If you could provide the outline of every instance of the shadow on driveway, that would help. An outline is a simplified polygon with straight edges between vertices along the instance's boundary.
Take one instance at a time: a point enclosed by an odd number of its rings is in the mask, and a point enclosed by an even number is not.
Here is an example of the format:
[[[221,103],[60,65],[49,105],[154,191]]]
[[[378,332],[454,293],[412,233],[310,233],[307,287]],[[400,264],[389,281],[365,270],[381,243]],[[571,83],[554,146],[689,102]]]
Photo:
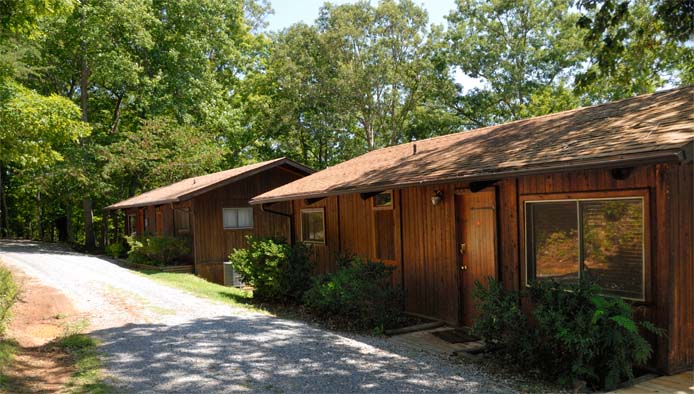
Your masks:
[[[420,353],[412,358],[382,339],[360,337],[359,341],[308,326],[302,323],[255,315],[238,317],[232,316],[193,320],[188,323],[174,326],[129,324],[122,327],[91,332],[103,341],[101,348],[104,354],[107,368],[119,384],[135,392],[240,392],[287,393],[422,392],[507,392],[509,388],[503,388],[492,384],[476,370],[462,365],[449,365],[446,361]]]

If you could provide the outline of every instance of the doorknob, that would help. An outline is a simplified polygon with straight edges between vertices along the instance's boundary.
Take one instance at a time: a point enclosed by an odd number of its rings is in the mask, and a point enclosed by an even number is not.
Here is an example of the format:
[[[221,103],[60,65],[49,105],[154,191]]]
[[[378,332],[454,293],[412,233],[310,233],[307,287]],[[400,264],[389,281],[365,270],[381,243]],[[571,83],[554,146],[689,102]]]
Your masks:
[[[461,270],[467,270],[467,266],[461,266]]]
[[[460,254],[464,254],[466,249],[466,245],[465,243],[461,243],[460,246]]]

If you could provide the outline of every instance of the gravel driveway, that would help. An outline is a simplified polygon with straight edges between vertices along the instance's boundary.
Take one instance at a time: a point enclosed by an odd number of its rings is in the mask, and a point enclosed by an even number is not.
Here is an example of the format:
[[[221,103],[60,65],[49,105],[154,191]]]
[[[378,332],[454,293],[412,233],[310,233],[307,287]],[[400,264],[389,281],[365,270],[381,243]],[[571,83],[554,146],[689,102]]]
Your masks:
[[[66,294],[80,311],[90,315],[91,334],[101,339],[106,373],[114,378],[118,392],[172,393],[257,392],[261,393],[450,392],[509,392],[509,388],[496,384],[474,367],[454,364],[435,356],[402,348],[383,338],[338,334],[295,321],[282,319],[206,300],[160,284],[102,259],[72,252],[49,245],[20,241],[0,241],[0,259]]]

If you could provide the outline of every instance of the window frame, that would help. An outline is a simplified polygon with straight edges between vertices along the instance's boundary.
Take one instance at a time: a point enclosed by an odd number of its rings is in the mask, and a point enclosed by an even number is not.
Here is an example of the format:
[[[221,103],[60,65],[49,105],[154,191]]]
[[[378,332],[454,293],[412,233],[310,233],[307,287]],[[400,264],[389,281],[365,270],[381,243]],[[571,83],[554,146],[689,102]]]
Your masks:
[[[394,194],[392,190],[388,190],[371,197],[372,203],[371,205],[373,210],[393,210],[395,201],[394,200]],[[390,195],[390,201],[388,204],[382,205],[377,205],[376,202],[376,197],[382,194],[386,194]]]
[[[222,207],[222,226],[223,230],[249,230],[254,228],[255,220],[254,215],[254,211],[253,207]],[[237,211],[237,224],[238,222],[238,210],[242,210],[240,209],[251,210],[251,225],[242,227],[239,226],[235,227],[226,227],[224,223],[224,217],[225,211],[229,210],[233,210]]]
[[[183,208],[175,207],[173,209],[174,227],[174,231],[178,234],[190,234],[190,208]],[[188,226],[185,228],[179,228],[180,224],[180,220],[176,220],[179,214],[183,216],[184,214],[187,218]]]
[[[649,189],[634,189],[630,190],[602,191],[537,194],[520,194],[519,199],[520,222],[522,227],[520,233],[521,257],[521,278],[523,287],[529,287],[529,251],[527,246],[528,234],[528,224],[526,218],[527,207],[528,203],[599,201],[629,199],[639,198],[642,202],[642,215],[643,219],[642,228],[642,247],[643,251],[642,266],[642,298],[623,297],[619,296],[620,298],[638,303],[648,304],[652,300],[651,249],[651,211],[649,193]],[[579,246],[579,279],[580,275],[582,252]],[[579,242],[581,242],[581,224],[580,219],[578,223]]]
[[[319,207],[317,208],[305,208],[300,210],[300,227],[301,241],[304,243],[316,245],[326,245],[327,237],[327,229],[325,217],[325,207]],[[323,228],[324,235],[323,240],[305,240],[303,228],[304,228],[304,213],[310,214],[311,213],[321,213],[322,218]]]

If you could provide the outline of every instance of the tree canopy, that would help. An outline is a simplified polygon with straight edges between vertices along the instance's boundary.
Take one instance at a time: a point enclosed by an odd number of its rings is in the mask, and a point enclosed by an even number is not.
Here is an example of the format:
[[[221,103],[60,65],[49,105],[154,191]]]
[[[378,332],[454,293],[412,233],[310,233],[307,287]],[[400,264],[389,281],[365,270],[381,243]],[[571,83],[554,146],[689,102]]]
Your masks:
[[[431,24],[425,8],[412,0],[357,1],[339,5],[324,3],[315,22],[296,24],[280,31],[270,31],[265,20],[272,7],[267,0],[32,0],[0,2],[0,234],[52,239],[67,226],[67,241],[95,246],[99,227],[108,223],[100,216],[101,208],[130,196],[188,177],[285,155],[320,170],[374,149],[411,141],[692,83],[694,79],[692,0],[457,0],[444,25]],[[473,85],[462,83],[461,74],[480,82]]]

